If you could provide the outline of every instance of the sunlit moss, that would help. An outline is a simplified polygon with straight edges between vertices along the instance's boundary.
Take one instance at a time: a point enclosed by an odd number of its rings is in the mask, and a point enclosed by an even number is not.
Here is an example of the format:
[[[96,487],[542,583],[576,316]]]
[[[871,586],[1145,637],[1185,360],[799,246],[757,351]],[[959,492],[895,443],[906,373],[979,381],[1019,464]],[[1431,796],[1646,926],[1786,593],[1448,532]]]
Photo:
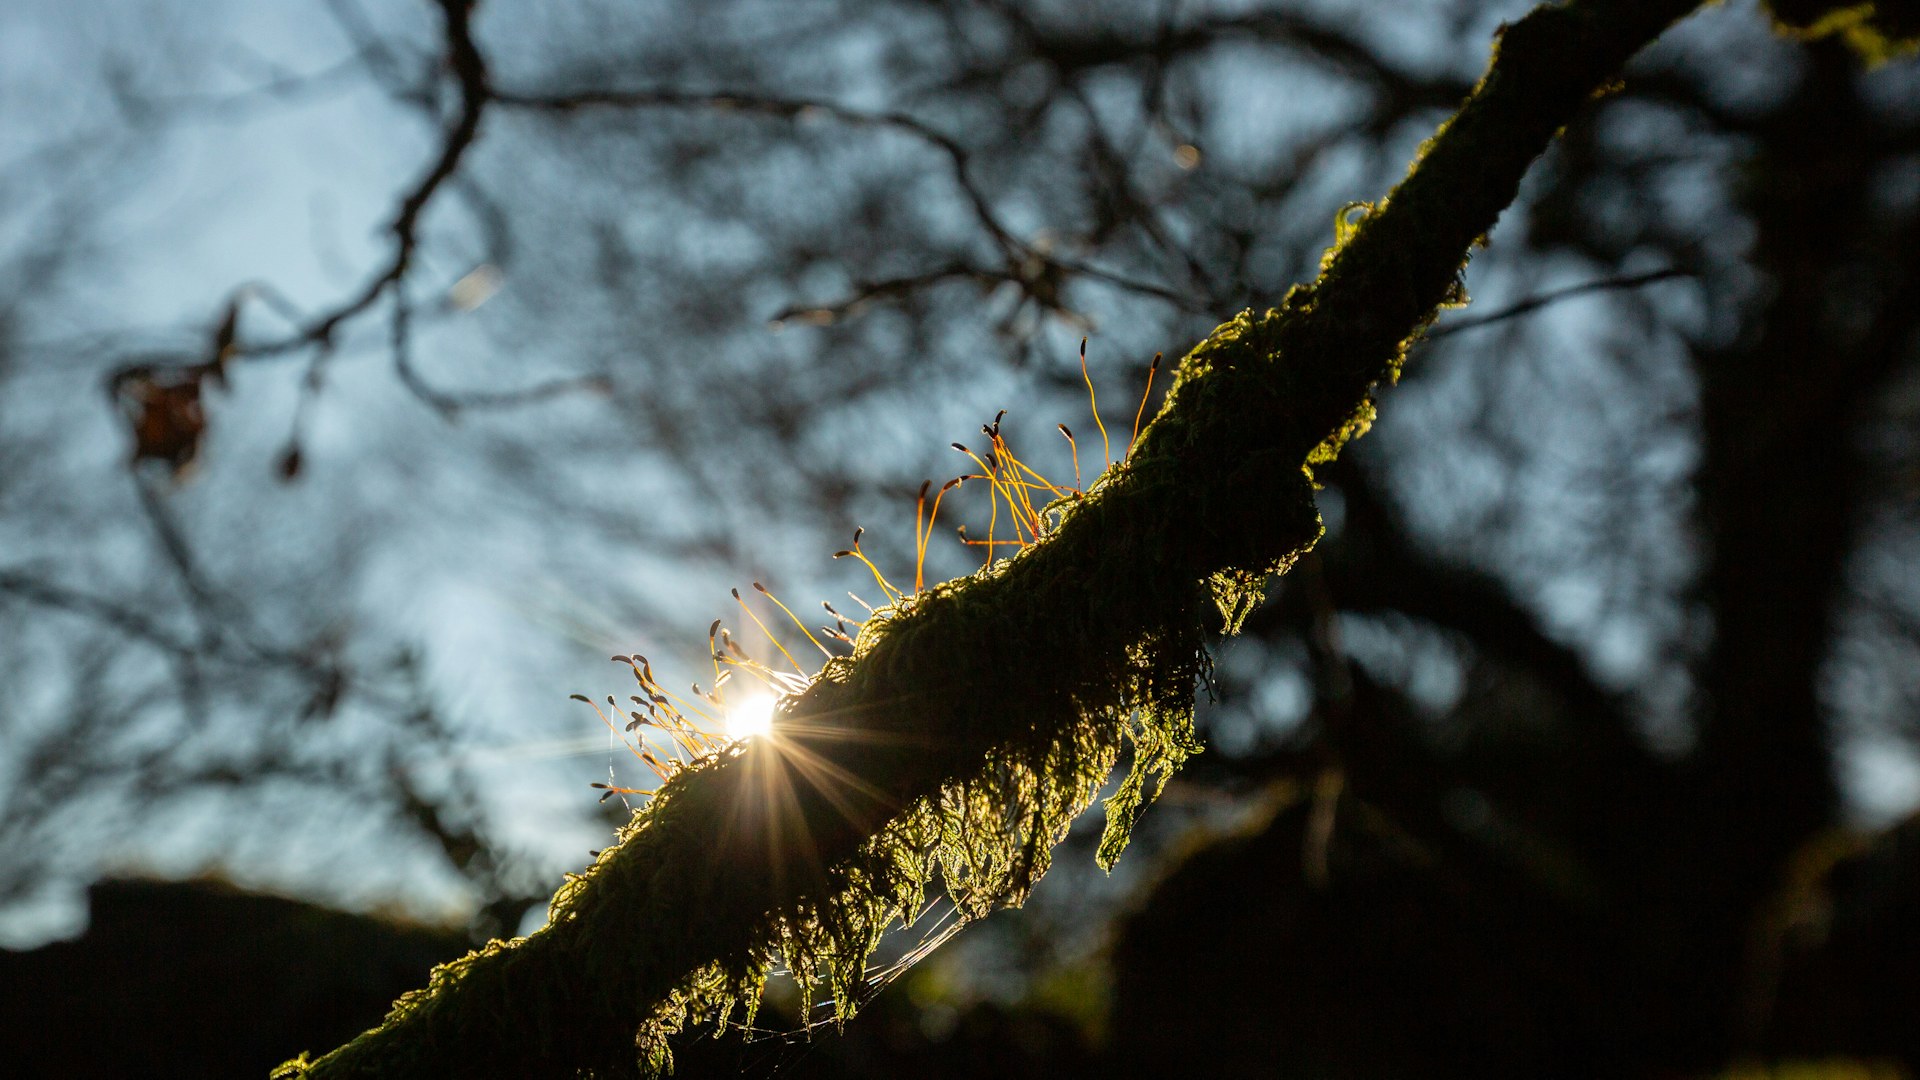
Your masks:
[[[843,1017],[855,1006],[867,959],[885,928],[916,911],[926,886],[938,880],[968,916],[1020,903],[1048,867],[1052,848],[1124,758],[1127,772],[1109,800],[1100,861],[1118,858],[1139,812],[1198,744],[1191,724],[1195,685],[1206,678],[1208,645],[1237,628],[1269,581],[1315,544],[1321,531],[1308,467],[1330,459],[1372,422],[1374,387],[1396,376],[1410,342],[1444,304],[1460,302],[1463,260],[1511,200],[1530,161],[1627,58],[1693,3],[1592,1],[1542,9],[1504,32],[1491,70],[1392,195],[1361,214],[1345,214],[1317,282],[1291,290],[1278,309],[1229,319],[1182,359],[1164,405],[1127,457],[1080,496],[1052,503],[1045,538],[972,576],[898,599],[862,627],[852,657],[829,661],[803,692],[781,703],[780,736],[732,746],[672,775],[594,864],[555,894],[546,929],[438,968],[428,988],[402,999],[383,1025],[320,1060],[288,1062],[280,1077],[648,1074],[669,1064],[668,1037],[689,1021],[750,1013],[776,960],[831,994]]]
[[[1857,3],[1837,3],[1832,0],[1771,0],[1769,7],[1781,32],[1803,40],[1815,40],[1838,35],[1872,67],[1920,53],[1920,0],[1875,0]]]

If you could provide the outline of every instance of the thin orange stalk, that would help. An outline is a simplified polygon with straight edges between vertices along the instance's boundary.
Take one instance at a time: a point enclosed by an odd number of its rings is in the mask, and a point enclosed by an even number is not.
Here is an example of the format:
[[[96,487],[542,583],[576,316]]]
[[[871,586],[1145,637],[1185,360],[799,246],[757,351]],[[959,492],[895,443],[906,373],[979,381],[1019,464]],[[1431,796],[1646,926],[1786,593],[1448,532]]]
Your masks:
[[[747,614],[763,632],[776,649],[786,658],[796,671],[805,676],[805,671],[772,633],[770,629],[760,619],[745,602],[736,589],[731,590],[733,597]]]
[[[1103,451],[1103,460],[1102,471],[1111,464],[1110,442],[1100,414],[1093,383],[1090,377],[1086,356],[1087,339],[1083,338],[1080,347],[1079,358],[1084,380],[1089,391],[1090,407],[1102,437]]]
[[[606,715],[594,701],[581,694],[571,694],[571,699],[587,703],[595,712],[611,732],[615,734],[626,748],[637,757],[640,756],[640,751],[625,740],[624,734]]]
[[[927,506],[927,493],[931,483],[930,479],[924,481],[919,490],[916,505],[915,540],[916,563],[915,568],[915,594],[924,590],[924,579],[923,572],[926,544],[926,530],[930,528],[930,523],[925,520],[925,513]]]
[[[1151,363],[1146,387],[1136,414],[1126,454],[1130,455],[1133,445],[1137,442],[1142,418],[1150,396],[1155,376],[1162,359],[1162,353],[1156,353]]]
[[[808,629],[789,608],[760,583],[756,581],[752,586],[758,591],[778,606],[827,659],[831,659],[834,654],[818,641]]]
[[[916,592],[922,587],[925,557],[940,505],[946,492],[962,484],[967,480],[979,478],[970,474],[947,481],[937,492],[928,517],[917,555],[916,568]],[[828,610],[838,618],[839,614],[828,605]]]
[[[1007,487],[1010,510],[1015,514],[1015,534],[1018,539],[1020,525],[1025,524],[1032,538],[1037,540],[1039,535],[1039,520],[1025,491],[1030,486],[1019,478],[1019,470],[1025,468],[1012,451],[1008,443],[997,431],[998,420],[990,431],[996,460],[1005,463],[1012,478],[1001,482]],[[1024,521],[1019,517],[1023,511],[1026,516]]]

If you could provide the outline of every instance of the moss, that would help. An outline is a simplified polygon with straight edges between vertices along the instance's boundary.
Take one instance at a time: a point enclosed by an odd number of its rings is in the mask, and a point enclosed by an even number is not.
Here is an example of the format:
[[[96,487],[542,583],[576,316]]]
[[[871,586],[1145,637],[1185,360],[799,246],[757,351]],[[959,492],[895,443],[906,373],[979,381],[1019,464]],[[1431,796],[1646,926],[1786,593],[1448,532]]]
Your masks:
[[[851,1013],[870,952],[884,928],[914,911],[936,878],[969,918],[1021,902],[1048,866],[1052,848],[1124,758],[1128,771],[1109,800],[1100,860],[1118,858],[1138,814],[1197,745],[1191,703],[1213,640],[1236,629],[1269,582],[1321,535],[1309,471],[1367,429],[1375,386],[1396,376],[1408,345],[1442,305],[1458,301],[1465,256],[1513,196],[1529,161],[1635,50],[1693,3],[1592,1],[1542,9],[1503,33],[1493,66],[1460,112],[1427,145],[1406,181],[1362,216],[1345,213],[1317,283],[1294,288],[1276,310],[1233,317],[1185,356],[1162,409],[1131,453],[1084,497],[1053,505],[1046,539],[972,577],[934,587],[879,613],[861,632],[852,658],[829,662],[804,692],[782,703],[781,735],[713,756],[675,776],[584,874],[571,875],[553,899],[546,929],[438,968],[427,988],[403,998],[383,1025],[321,1059],[289,1062],[278,1076],[642,1076],[669,1064],[668,1038],[690,1020],[752,1010],[769,967],[780,960]]]
[[[1776,28],[1784,34],[1804,40],[1814,40],[1838,35],[1871,66],[1920,53],[1920,0],[1872,0],[1868,2],[1846,3],[1829,0],[1770,0],[1768,7],[1774,16]]]

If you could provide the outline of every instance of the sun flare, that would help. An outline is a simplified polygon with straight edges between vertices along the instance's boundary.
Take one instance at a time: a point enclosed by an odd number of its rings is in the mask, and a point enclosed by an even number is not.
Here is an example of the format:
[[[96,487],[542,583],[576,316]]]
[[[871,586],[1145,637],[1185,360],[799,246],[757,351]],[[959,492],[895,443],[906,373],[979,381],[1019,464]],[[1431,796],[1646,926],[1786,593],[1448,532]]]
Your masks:
[[[771,731],[776,699],[766,694],[751,694],[727,706],[725,717],[726,733],[731,740],[740,741],[767,734]]]

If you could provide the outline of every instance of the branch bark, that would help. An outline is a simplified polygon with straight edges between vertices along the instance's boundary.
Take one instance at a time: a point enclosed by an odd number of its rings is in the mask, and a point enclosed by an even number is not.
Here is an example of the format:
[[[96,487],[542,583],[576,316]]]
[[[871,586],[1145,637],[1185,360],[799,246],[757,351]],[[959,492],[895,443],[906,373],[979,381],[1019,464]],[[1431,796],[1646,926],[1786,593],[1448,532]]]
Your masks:
[[[1205,645],[1247,611],[1269,574],[1282,571],[1320,536],[1308,470],[1367,428],[1375,385],[1396,375],[1407,345],[1445,304],[1459,301],[1462,261],[1512,199],[1531,160],[1639,48],[1696,5],[1694,0],[1584,0],[1540,9],[1502,32],[1493,64],[1459,113],[1428,142],[1406,181],[1339,239],[1314,285],[1295,287],[1278,310],[1231,319],[1186,357],[1166,405],[1130,456],[1083,498],[1060,507],[1044,540],[979,575],[904,600],[863,629],[853,660],[831,661],[804,693],[782,704],[783,737],[759,740],[677,775],[585,874],[572,877],[555,898],[548,928],[438,969],[429,988],[401,1000],[385,1024],[319,1060],[288,1062],[277,1076],[633,1075],[666,1064],[665,1038],[691,1013],[721,1013],[753,993],[776,952],[802,975],[822,974],[844,1004],[878,935],[937,871],[969,915],[1019,901],[1046,866],[1048,851],[1132,743],[1133,769],[1109,807],[1112,858],[1141,799],[1191,751],[1190,704]]]

